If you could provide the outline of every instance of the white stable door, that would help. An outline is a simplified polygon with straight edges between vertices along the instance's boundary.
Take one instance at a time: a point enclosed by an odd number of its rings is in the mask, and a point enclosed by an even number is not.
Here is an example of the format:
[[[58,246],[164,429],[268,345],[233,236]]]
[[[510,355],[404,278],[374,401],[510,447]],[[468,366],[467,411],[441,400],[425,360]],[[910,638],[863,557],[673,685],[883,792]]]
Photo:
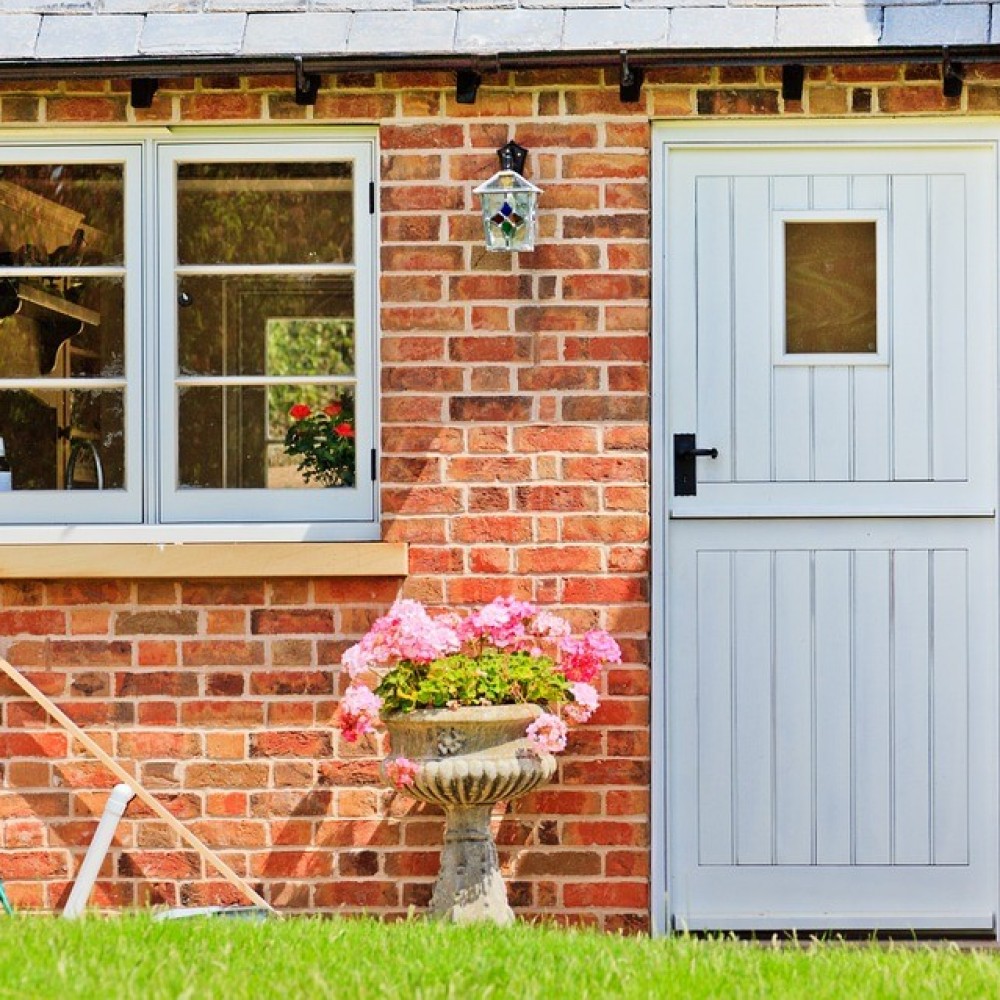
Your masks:
[[[812,928],[995,928],[997,904],[997,602],[995,350],[996,270],[993,148],[989,144],[667,146],[667,434],[677,451],[669,475],[668,589],[669,905],[674,927],[733,929]]]

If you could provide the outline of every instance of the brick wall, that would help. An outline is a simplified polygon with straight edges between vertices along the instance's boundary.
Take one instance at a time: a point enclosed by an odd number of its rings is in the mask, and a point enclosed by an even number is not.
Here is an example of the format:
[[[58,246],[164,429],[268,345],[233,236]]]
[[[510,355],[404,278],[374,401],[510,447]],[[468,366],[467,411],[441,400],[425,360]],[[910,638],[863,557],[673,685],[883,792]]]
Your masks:
[[[802,102],[783,105],[776,68],[650,70],[641,105],[620,105],[615,81],[594,70],[534,72],[487,79],[474,106],[458,105],[447,73],[327,78],[315,109],[295,106],[289,78],[209,78],[165,83],[148,111],[132,111],[121,81],[0,82],[0,124],[12,126],[218,122],[373,122],[381,124],[381,320],[384,538],[410,542],[410,576],[404,580],[39,582],[0,585],[0,649],[279,907],[397,914],[428,899],[442,831],[438,814],[378,786],[376,746],[340,744],[329,724],[343,681],[336,666],[340,653],[400,593],[437,605],[464,606],[510,592],[562,610],[581,628],[600,624],[620,638],[627,664],[607,674],[604,704],[592,724],[576,729],[556,783],[496,817],[512,898],[520,913],[632,930],[648,927],[648,630],[649,118],[735,115],[852,115],[993,112],[1000,106],[1000,66],[973,67],[960,101],[941,97],[938,66],[810,68]],[[55,909],[62,903],[113,780],[6,688],[0,737],[0,874],[15,905]],[[193,903],[236,897],[159,823],[132,806],[98,888],[100,904]],[[485,253],[472,188],[496,169],[495,149],[512,136],[530,149],[528,176],[543,188],[540,248],[518,256]]]

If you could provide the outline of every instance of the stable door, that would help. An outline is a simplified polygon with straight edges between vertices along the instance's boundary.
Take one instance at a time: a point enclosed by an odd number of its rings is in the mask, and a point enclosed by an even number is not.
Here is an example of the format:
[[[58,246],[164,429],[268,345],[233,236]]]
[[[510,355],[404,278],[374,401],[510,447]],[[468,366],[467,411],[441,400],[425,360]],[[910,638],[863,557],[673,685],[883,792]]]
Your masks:
[[[667,438],[672,456],[668,487],[668,774],[669,908],[674,927],[726,929],[989,929],[995,926],[997,892],[995,254],[994,157],[991,145],[668,144],[666,214]]]

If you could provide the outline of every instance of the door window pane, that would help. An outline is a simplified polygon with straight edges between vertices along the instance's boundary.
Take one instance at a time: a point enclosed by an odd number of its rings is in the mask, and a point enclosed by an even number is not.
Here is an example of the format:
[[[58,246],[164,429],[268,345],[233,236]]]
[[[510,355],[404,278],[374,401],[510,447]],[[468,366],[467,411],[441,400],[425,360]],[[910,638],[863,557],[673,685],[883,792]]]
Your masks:
[[[353,259],[353,224],[352,165],[344,162],[298,163],[184,163],[177,166],[177,207],[178,263],[183,264],[309,264],[350,263]]]
[[[877,349],[876,223],[872,221],[844,222],[800,222],[786,221],[784,225],[785,249],[785,349],[787,354],[875,353]]]

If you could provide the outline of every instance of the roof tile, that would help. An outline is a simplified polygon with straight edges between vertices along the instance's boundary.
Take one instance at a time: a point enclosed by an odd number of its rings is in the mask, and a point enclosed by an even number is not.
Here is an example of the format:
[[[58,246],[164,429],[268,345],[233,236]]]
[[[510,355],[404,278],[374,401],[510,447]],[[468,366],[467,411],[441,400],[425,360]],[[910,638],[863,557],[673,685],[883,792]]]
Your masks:
[[[458,16],[457,12],[441,10],[420,12],[368,11],[355,14],[348,38],[347,50],[352,53],[376,53],[385,52],[408,53],[452,52]]]
[[[668,42],[671,47],[723,49],[733,47],[766,47],[774,44],[776,25],[776,7],[764,8],[687,8],[675,10],[672,15]]]
[[[562,40],[564,15],[563,10],[528,10],[521,9],[512,11],[484,10],[463,10],[459,12],[456,39],[456,48],[461,51],[488,53],[555,50],[560,48]]]
[[[236,54],[241,50],[247,15],[239,13],[187,13],[171,14],[161,13],[147,15],[140,42],[141,53],[148,55],[159,55]]]
[[[781,46],[815,46],[817,39],[822,38],[825,44],[831,46],[868,46],[877,45],[882,31],[882,9],[878,7],[858,7],[830,8],[778,7],[777,44]]]
[[[342,52],[345,48],[352,15],[345,12],[326,13],[252,13],[248,17],[242,48],[243,54],[252,55],[277,53],[297,55]]]
[[[603,47],[618,48],[628,46],[661,47],[666,41],[668,29],[668,12],[664,10],[609,11],[597,13],[587,10],[571,10],[566,13],[563,41],[563,48],[588,50]]]
[[[981,43],[988,40],[990,28],[990,9],[987,3],[927,7],[887,7],[881,40],[883,45],[944,45]]]
[[[43,16],[35,52],[38,59],[85,59],[127,57],[136,55],[138,51],[138,41],[143,22],[142,16],[108,14],[50,15]]]
[[[41,19],[39,15],[22,14],[20,15],[4,15],[2,21],[3,31],[0,35],[0,58],[20,59],[29,57],[34,54],[36,42],[40,27]]]

